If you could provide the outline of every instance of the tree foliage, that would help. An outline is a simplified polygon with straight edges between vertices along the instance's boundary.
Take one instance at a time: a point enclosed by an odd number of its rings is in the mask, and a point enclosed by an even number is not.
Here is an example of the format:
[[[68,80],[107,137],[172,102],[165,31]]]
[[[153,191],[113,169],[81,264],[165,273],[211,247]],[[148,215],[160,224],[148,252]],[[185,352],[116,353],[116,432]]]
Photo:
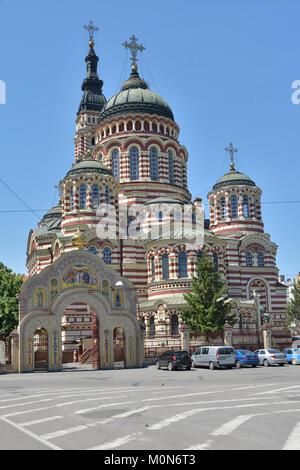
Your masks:
[[[17,295],[20,291],[23,281],[23,275],[19,274],[16,274],[10,269],[0,262],[0,334],[8,337],[13,330],[18,324],[18,300]]]
[[[292,292],[293,298],[288,302],[287,307],[287,319],[290,324],[293,323],[298,324],[300,320],[300,280],[294,282],[294,287],[293,285]]]
[[[190,328],[192,333],[199,332],[206,334],[217,331],[223,330],[226,322],[232,325],[235,321],[235,315],[230,313],[230,302],[226,301],[227,288],[226,283],[221,277],[220,273],[216,271],[216,267],[208,257],[204,250],[201,257],[198,260],[197,268],[198,272],[198,276],[192,278],[192,285],[191,292],[184,294],[184,297],[188,304],[188,308],[183,309],[183,320]]]

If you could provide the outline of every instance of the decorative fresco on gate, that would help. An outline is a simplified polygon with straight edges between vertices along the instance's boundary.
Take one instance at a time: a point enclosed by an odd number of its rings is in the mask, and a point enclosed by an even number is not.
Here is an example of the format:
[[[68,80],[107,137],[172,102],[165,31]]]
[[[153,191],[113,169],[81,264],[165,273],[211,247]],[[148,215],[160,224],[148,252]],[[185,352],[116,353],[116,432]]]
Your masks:
[[[92,288],[97,289],[97,281],[95,273],[88,267],[83,265],[74,265],[67,269],[64,274],[62,280],[62,289],[73,287],[81,287],[83,286]]]
[[[46,293],[44,289],[43,288],[39,288],[35,290],[34,295],[34,306],[38,308],[45,307],[46,307]]]

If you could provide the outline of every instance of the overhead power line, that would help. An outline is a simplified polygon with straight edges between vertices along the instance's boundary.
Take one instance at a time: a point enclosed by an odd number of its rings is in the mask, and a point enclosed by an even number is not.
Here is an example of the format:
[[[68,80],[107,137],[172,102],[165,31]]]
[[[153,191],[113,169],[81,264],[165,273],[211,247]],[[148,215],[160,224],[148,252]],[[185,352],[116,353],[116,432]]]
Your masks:
[[[36,217],[40,220],[40,218],[29,206],[12,188],[0,178],[0,182],[18,199],[28,210],[29,211]]]

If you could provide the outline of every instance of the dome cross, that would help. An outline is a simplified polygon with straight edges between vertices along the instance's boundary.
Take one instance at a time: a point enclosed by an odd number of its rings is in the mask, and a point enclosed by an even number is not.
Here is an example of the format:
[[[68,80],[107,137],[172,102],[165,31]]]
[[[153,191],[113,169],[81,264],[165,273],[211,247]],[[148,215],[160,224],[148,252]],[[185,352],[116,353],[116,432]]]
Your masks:
[[[99,30],[99,28],[95,26],[94,27],[93,21],[90,21],[88,25],[84,25],[84,29],[88,30],[89,35],[89,39],[90,45],[94,46],[94,32]]]
[[[131,51],[131,55],[130,59],[132,63],[132,69],[133,67],[137,68],[137,63],[138,59],[137,56],[137,52],[138,50],[142,52],[145,48],[142,44],[138,46],[137,39],[134,35],[130,38],[131,42],[129,44],[126,40],[124,43],[121,44],[127,49],[128,47]]]
[[[234,154],[234,153],[238,151],[239,150],[234,148],[232,143],[229,143],[229,147],[225,147],[225,151],[229,152],[231,162],[230,167],[231,165],[231,169],[235,169]]]

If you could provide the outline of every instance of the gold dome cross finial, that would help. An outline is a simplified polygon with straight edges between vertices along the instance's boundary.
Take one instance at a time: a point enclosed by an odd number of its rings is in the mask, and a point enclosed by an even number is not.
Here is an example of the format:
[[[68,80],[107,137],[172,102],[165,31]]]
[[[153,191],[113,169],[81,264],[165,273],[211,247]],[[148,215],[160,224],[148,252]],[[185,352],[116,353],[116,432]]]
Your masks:
[[[225,147],[225,151],[229,152],[231,163],[230,165],[231,169],[235,169],[234,154],[234,153],[238,151],[238,149],[233,148],[233,144],[231,143],[229,143],[229,147]]]

